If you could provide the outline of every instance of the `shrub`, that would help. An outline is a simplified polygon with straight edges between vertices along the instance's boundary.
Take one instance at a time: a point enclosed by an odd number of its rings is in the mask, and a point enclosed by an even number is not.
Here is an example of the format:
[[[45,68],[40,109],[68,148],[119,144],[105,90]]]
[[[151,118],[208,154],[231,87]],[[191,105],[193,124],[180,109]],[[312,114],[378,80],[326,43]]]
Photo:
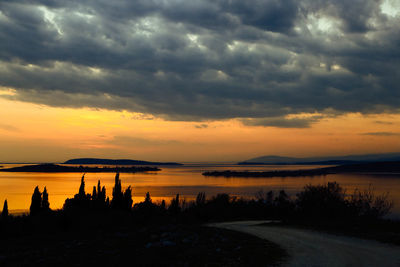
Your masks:
[[[301,215],[305,216],[305,218],[339,218],[346,215],[349,211],[348,210],[348,204],[345,198],[345,191],[338,183],[329,181],[327,185],[316,185],[318,186],[306,185],[303,191],[297,194],[297,200],[296,202],[297,208]]]
[[[376,219],[381,218],[390,213],[390,212],[393,207],[393,200],[389,199],[389,193],[384,193],[380,195],[375,195],[374,191],[371,184],[367,190],[361,191],[357,189],[354,192],[350,197],[349,202],[354,211],[358,216],[363,217],[369,219]]]

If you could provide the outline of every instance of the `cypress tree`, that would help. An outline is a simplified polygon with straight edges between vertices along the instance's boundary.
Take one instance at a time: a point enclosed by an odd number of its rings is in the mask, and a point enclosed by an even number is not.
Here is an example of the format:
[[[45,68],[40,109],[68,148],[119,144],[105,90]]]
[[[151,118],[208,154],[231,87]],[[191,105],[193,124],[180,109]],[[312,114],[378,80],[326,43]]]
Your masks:
[[[4,202],[3,209],[1,214],[2,218],[5,218],[3,219],[7,218],[9,213],[8,212],[8,207],[7,198]]]
[[[196,204],[197,206],[201,206],[205,204],[206,199],[205,192],[202,192],[198,193],[198,194],[196,198]]]
[[[147,192],[145,197],[145,201],[143,202],[148,203],[152,203],[152,198],[151,200],[150,194],[151,193]]]
[[[181,209],[180,206],[179,194],[178,193],[174,199],[172,199],[172,200],[168,210],[173,213],[179,213]]]
[[[34,215],[40,212],[42,207],[41,208],[42,202],[42,194],[39,190],[38,186],[36,186],[34,190],[34,192],[32,196],[31,204],[30,209],[30,214],[33,215]]]
[[[85,190],[85,185],[84,178],[85,174],[84,173],[81,179],[81,182],[79,190],[78,196],[83,199],[84,198],[86,197]]]
[[[42,199],[42,203],[41,208],[45,211],[51,210],[50,209],[49,205],[50,206],[48,198],[48,195],[46,187],[44,187],[43,195]]]
[[[116,173],[115,180],[115,184],[113,189],[113,193],[112,195],[113,197],[111,201],[111,207],[115,209],[117,209],[122,208],[123,204],[123,195],[122,190],[121,181],[119,178],[119,173]]]
[[[98,199],[96,191],[96,186],[93,186],[92,196],[92,200],[95,201],[99,200]]]
[[[99,202],[102,198],[101,195],[102,191],[101,193],[102,190],[101,189],[100,180],[98,180],[97,188],[97,192],[98,196],[97,195]]]
[[[101,198],[99,197],[100,200],[103,204],[106,200],[106,190],[105,186],[103,186],[101,192]],[[107,205],[108,207],[108,204]]]
[[[123,208],[127,210],[131,210],[132,208],[133,201],[132,198],[132,191],[131,186],[127,186],[129,187],[125,190],[123,197]]]

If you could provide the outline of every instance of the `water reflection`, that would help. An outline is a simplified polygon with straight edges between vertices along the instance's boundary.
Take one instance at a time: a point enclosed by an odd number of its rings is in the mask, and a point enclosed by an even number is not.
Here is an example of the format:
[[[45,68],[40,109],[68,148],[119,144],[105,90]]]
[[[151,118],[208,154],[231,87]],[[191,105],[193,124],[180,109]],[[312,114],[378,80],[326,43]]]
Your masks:
[[[208,197],[221,193],[228,193],[234,196],[249,198],[254,196],[257,191],[262,190],[266,191],[283,189],[293,196],[307,184],[324,184],[330,181],[335,181],[347,189],[347,193],[351,193],[356,189],[366,189],[370,184],[375,188],[377,193],[389,192],[395,203],[394,212],[395,217],[400,216],[400,175],[372,175],[350,174],[331,175],[310,177],[242,178],[222,178],[204,177],[201,173],[207,170],[242,170],[259,171],[283,169],[301,169],[314,168],[320,166],[295,166],[291,165],[263,166],[242,166],[228,165],[194,164],[196,165],[174,166],[162,167],[162,171],[151,173],[121,174],[122,187],[133,186],[133,199],[135,203],[143,200],[145,193],[150,191],[152,198],[156,201],[163,199],[169,200],[178,193],[188,200],[194,199],[198,192],[205,192]],[[66,198],[73,197],[78,191],[81,175],[77,173],[4,173],[0,172],[0,204],[7,198],[10,211],[28,210],[34,187],[38,185],[42,191],[45,185],[48,190],[51,209],[61,208]],[[108,196],[112,195],[112,188],[114,184],[114,173],[87,173],[85,177],[87,192],[91,193],[93,186],[97,185],[97,181],[101,180],[102,185],[106,186]],[[11,166],[3,164],[4,168]]]

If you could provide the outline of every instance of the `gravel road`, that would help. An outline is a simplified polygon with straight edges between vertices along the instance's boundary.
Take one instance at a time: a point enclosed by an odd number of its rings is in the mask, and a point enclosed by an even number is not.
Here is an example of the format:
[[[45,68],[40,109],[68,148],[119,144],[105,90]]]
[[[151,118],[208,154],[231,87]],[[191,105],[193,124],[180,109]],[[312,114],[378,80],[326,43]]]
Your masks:
[[[387,266],[400,266],[400,246],[396,246],[382,243],[375,241],[361,239],[352,237],[340,236],[308,230],[304,230],[275,226],[260,226],[260,224],[268,221],[238,221],[232,222],[209,224],[210,226],[234,230],[251,234],[278,244],[287,251],[290,257],[287,261],[282,264],[284,266],[376,266],[382,267]]]

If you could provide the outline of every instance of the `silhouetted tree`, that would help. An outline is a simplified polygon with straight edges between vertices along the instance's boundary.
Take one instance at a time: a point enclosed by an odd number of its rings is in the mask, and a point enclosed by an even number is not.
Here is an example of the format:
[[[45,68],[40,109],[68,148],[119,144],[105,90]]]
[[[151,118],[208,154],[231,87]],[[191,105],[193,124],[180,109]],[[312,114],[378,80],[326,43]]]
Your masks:
[[[205,192],[199,192],[196,198],[196,205],[199,206],[203,206],[205,204],[206,200]]]
[[[214,197],[211,199],[210,203],[214,205],[219,207],[224,208],[229,206],[231,197],[230,196],[229,194],[224,193],[222,194],[218,194]]]
[[[98,195],[100,196],[98,196],[100,201],[103,203],[106,201],[106,190],[105,186],[103,186],[101,192],[102,193]]]
[[[100,180],[98,180],[97,187],[97,192],[99,195],[100,197],[101,187]]]
[[[85,191],[85,183],[84,178],[85,174],[84,173],[81,179],[81,182],[78,193],[74,195],[74,198],[69,199],[66,199],[63,208],[71,210],[75,209],[89,209],[92,205],[91,204],[92,197],[90,194],[86,194]]]
[[[7,198],[4,202],[3,209],[1,215],[2,218],[5,219],[7,218],[9,213],[8,211],[8,207]]]
[[[105,205],[106,197],[106,188],[103,186],[102,188],[101,185],[100,180],[98,180],[97,189],[97,201],[103,205]]]
[[[265,195],[263,190],[258,190],[260,191],[256,192],[255,197],[257,201],[261,202],[265,202]]]
[[[91,206],[97,209],[103,209],[109,206],[106,203],[106,191],[105,187],[101,188],[100,180],[98,180],[97,187],[96,189],[96,186],[93,186],[93,192],[91,197],[92,203],[92,205]]]
[[[273,203],[273,199],[274,195],[273,191],[269,191],[268,193],[267,191],[266,198],[266,204],[268,205],[272,205]]]
[[[48,198],[48,193],[46,187],[44,187],[44,189],[42,199],[42,203],[41,207],[43,211],[48,211],[50,210],[50,206]]]
[[[291,201],[290,200],[287,194],[284,190],[280,190],[279,193],[278,197],[274,200],[276,201],[278,205],[282,205],[286,204]]]
[[[36,186],[34,190],[34,192],[32,196],[31,204],[30,209],[30,214],[33,215],[37,214],[41,211],[42,207],[42,194],[39,190],[38,186]]]
[[[177,194],[175,198],[171,200],[171,203],[168,209],[170,212],[175,213],[175,214],[180,212],[181,208],[180,205],[179,194]]]
[[[150,194],[151,193],[147,192],[145,197],[145,201],[143,202],[148,203],[152,203],[152,198],[151,200]]]
[[[123,197],[123,204],[122,208],[127,210],[131,210],[132,208],[133,201],[132,198],[132,191],[131,186],[127,186],[129,187],[125,190]]]
[[[92,200],[94,201],[94,205],[99,208],[104,208],[106,205],[106,190],[104,186],[102,187],[101,188],[100,180],[98,180],[97,186],[97,190],[95,186],[93,187]]]
[[[96,190],[96,186],[93,186],[92,196],[92,200],[97,202],[98,199]]]
[[[115,180],[115,184],[113,189],[113,193],[112,195],[113,197],[111,201],[111,208],[115,209],[119,209],[123,207],[123,195],[122,190],[121,181],[119,178],[119,173],[116,173]]]
[[[79,197],[83,199],[86,198],[85,188],[85,184],[84,179],[85,174],[84,173],[81,179],[81,182],[78,194]]]

